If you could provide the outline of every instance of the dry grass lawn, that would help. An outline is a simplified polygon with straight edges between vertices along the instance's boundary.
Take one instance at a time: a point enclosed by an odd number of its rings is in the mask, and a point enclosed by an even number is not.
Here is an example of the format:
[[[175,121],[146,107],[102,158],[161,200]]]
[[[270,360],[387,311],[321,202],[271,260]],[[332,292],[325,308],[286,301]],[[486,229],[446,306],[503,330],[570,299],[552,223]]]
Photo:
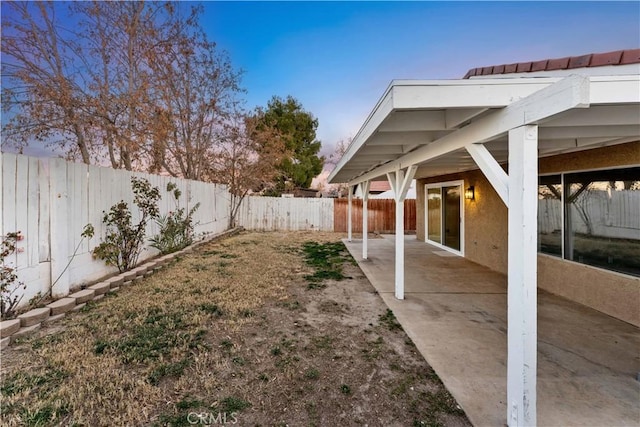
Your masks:
[[[1,425],[70,425],[105,426],[214,424],[223,421],[244,425],[468,425],[466,417],[418,352],[339,242],[340,235],[329,233],[247,233],[205,245],[154,275],[118,291],[43,329],[40,333],[2,352]]]

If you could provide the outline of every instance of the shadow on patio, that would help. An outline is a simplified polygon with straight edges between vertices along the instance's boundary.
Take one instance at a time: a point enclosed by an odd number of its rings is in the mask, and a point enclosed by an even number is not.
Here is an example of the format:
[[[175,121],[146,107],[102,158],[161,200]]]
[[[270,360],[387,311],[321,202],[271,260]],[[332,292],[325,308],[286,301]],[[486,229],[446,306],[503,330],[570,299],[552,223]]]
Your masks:
[[[345,243],[363,271],[426,359],[466,412],[472,423],[478,426],[501,426],[506,424],[507,342],[506,276],[417,240],[414,236],[405,236],[405,301],[394,298],[394,235],[368,240],[369,260],[362,260],[362,240]],[[638,328],[592,309],[539,290],[538,297],[538,426],[619,426],[640,425],[640,382],[635,379],[640,371],[640,337]]]

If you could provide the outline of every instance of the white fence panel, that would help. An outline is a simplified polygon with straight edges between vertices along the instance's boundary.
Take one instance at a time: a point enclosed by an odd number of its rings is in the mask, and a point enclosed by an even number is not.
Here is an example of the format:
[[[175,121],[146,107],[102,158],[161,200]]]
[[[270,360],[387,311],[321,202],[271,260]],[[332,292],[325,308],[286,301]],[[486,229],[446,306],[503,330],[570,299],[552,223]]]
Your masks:
[[[265,231],[299,231],[304,230],[333,231],[334,210],[333,199],[315,198],[287,198],[265,197],[246,197],[239,209],[237,223],[247,229]]]
[[[221,232],[227,229],[229,221],[229,197],[225,186],[147,174],[67,162],[61,159],[41,159],[0,152],[0,235],[19,230],[25,238],[18,243],[18,251],[4,261],[18,268],[18,279],[26,284],[27,288],[22,297],[22,306],[39,293],[46,293],[53,282],[57,281],[52,291],[54,297],[61,297],[69,294],[70,290],[117,271],[114,267],[107,267],[103,261],[93,259],[91,251],[105,239],[106,229],[102,221],[104,213],[109,211],[110,207],[122,200],[132,206],[132,218],[135,222],[140,218],[137,210],[133,205],[133,194],[131,188],[131,176],[147,178],[153,186],[159,187],[162,198],[159,205],[162,216],[182,206],[187,210],[200,201],[201,205],[194,217],[196,236]],[[81,233],[88,222],[94,226],[95,236],[90,241],[82,240]],[[173,195],[166,192],[168,182],[174,182],[183,193],[177,203]],[[157,254],[156,250],[147,245],[140,256],[141,261]],[[147,229],[147,237],[158,233],[158,226],[152,220]]]
[[[19,242],[19,252],[8,257],[7,262],[18,267],[19,280],[28,285],[22,300],[23,305],[39,293],[46,293],[55,281],[52,291],[55,298],[68,295],[71,290],[115,272],[115,268],[106,266],[103,261],[93,259],[91,251],[106,237],[106,228],[102,221],[104,215],[114,204],[124,201],[133,207],[134,196],[131,189],[131,176],[148,179],[152,185],[159,187],[162,197],[159,205],[161,216],[180,208],[190,209],[197,203],[201,203],[193,218],[197,236],[222,232],[228,228],[230,213],[230,196],[225,185],[206,183],[67,162],[61,159],[41,159],[0,152],[0,235],[20,230],[25,239]],[[310,230],[333,231],[334,212],[333,199],[247,197],[238,212],[237,223],[248,229],[280,231]],[[95,236],[90,240],[82,240],[81,234],[85,225],[90,223],[94,226]],[[166,189],[169,182],[175,183],[182,193],[178,201]],[[140,261],[158,254],[156,250],[147,245],[140,257]],[[147,228],[147,237],[158,234],[158,226],[153,221]],[[132,207],[132,219],[136,221],[140,218],[137,209]]]

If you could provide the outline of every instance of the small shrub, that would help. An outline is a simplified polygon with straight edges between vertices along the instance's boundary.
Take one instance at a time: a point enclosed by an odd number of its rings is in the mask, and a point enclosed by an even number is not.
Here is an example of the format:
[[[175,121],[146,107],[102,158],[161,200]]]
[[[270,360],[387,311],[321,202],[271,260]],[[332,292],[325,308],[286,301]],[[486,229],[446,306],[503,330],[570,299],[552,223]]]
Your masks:
[[[346,385],[347,384],[342,384],[340,387],[340,389],[342,393],[347,395],[351,394],[351,391],[350,386]]]
[[[11,232],[4,236],[0,248],[0,313],[2,319],[8,319],[15,316],[17,307],[22,299],[23,294],[17,294],[20,289],[26,290],[26,285],[22,282],[17,281],[16,268],[6,264],[5,259],[16,251],[16,243],[23,238],[20,232]]]
[[[107,233],[104,241],[93,250],[94,257],[104,260],[107,265],[116,266],[120,272],[126,271],[136,265],[144,243],[146,226],[152,218],[157,218],[159,214],[157,203],[160,198],[159,188],[151,186],[148,180],[132,177],[131,182],[134,195],[134,203],[140,211],[140,221],[133,225],[131,212],[127,203],[122,201],[112,206],[108,212],[104,212],[103,221],[107,227]]]
[[[155,219],[159,229],[159,233],[150,239],[151,246],[157,249],[163,254],[175,252],[186,247],[193,243],[194,237],[194,232],[193,215],[200,205],[200,202],[193,206],[188,212],[183,208],[179,208],[179,200],[181,193],[176,184],[169,182],[166,188],[167,192],[173,193],[176,209]]]

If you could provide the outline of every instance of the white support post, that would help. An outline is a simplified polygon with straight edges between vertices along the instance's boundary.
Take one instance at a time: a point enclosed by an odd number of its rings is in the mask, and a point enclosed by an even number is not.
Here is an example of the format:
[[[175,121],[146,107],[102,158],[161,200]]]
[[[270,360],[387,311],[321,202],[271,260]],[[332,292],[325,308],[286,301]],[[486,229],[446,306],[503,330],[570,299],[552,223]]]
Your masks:
[[[348,199],[347,220],[347,227],[348,241],[351,242],[352,240],[352,186],[348,186]]]
[[[387,174],[388,179],[394,192],[396,204],[395,259],[395,295],[397,299],[404,300],[404,206],[404,202],[417,168],[416,164],[408,167],[406,173],[402,168]]]
[[[362,227],[363,236],[362,257],[364,260],[368,259],[368,202],[370,186],[370,181],[368,180],[360,184],[360,187],[362,191],[363,208]]]
[[[396,251],[395,268],[395,295],[397,299],[402,300],[404,299],[404,199],[401,198],[401,190],[404,177],[404,170],[397,170],[395,174],[396,181],[395,190],[396,209],[395,246]]]
[[[537,239],[538,129],[536,125],[525,125],[509,131],[508,230],[508,351],[507,374],[507,421],[509,426],[536,426],[537,314]]]

